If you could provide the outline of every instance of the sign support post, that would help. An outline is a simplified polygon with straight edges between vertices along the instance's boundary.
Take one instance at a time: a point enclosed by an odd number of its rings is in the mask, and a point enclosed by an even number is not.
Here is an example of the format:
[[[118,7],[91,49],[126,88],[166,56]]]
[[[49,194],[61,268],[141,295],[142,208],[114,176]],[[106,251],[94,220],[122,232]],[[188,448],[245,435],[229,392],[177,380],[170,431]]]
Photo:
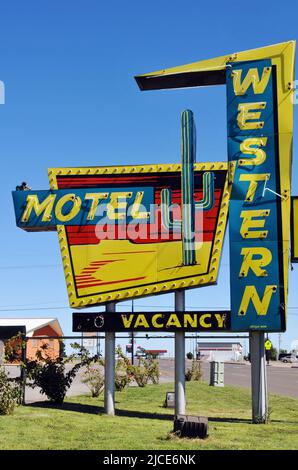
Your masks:
[[[105,335],[105,389],[104,391],[105,395],[104,399],[105,409],[105,413],[109,415],[115,415],[115,332],[107,332]],[[114,301],[106,304],[106,313],[114,313],[116,309],[116,305]]]
[[[185,333],[180,331],[175,333],[175,413],[176,415],[180,414],[185,415],[186,402],[185,395]],[[180,312],[185,312],[185,290],[180,290],[175,293],[175,311]]]
[[[268,406],[267,383],[266,358],[264,345],[265,335],[263,331],[252,331],[250,334],[250,347],[251,369],[252,404],[252,417],[253,423],[266,423],[268,416]]]

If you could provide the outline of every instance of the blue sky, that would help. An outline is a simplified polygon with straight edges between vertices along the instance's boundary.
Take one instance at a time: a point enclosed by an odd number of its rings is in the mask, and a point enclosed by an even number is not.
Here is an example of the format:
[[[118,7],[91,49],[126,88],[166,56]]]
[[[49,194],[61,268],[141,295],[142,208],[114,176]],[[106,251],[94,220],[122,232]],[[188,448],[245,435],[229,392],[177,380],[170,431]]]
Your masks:
[[[183,109],[193,109],[196,118],[198,137],[197,161],[227,160],[226,142],[225,87],[147,92],[140,92],[133,78],[137,74],[297,38],[298,2],[258,1],[252,0],[248,3],[215,0],[211,2],[163,0],[147,2],[111,0],[107,3],[96,0],[11,0],[1,2],[0,29],[0,78],[6,86],[6,103],[0,106],[1,209],[0,316],[57,316],[66,335],[71,333],[71,319],[56,233],[26,233],[16,228],[10,191],[24,179],[35,189],[48,188],[47,168],[54,166],[76,166],[165,162],[178,162],[180,158],[180,114]],[[228,244],[226,239],[218,285],[186,293],[187,307],[229,308],[229,273]],[[298,338],[298,266],[290,274],[290,287],[288,329],[282,336],[282,347],[289,347],[291,342]],[[161,297],[136,300],[136,309],[158,305],[171,306],[175,302],[172,294]],[[294,138],[293,194],[298,194],[297,171],[297,142]],[[173,342],[165,339],[162,346],[173,351]],[[149,347],[161,347],[161,340],[154,340]],[[296,136],[298,105],[294,108]],[[277,345],[277,335],[272,335],[273,342]]]

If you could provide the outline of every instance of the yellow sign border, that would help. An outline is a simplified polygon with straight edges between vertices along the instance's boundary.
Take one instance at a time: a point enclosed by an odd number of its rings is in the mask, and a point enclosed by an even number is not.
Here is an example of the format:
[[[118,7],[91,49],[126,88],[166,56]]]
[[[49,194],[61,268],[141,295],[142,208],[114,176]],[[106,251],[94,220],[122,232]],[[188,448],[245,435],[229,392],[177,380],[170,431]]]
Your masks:
[[[173,281],[151,284],[150,287],[134,288],[111,293],[98,295],[77,297],[76,293],[74,275],[72,269],[69,248],[67,242],[66,227],[58,224],[57,229],[64,271],[69,299],[69,303],[72,308],[82,308],[88,306],[107,303],[108,302],[126,300],[130,298],[141,297],[175,291],[176,290],[197,287],[215,284],[217,279],[220,259],[227,221],[228,206],[234,174],[235,166],[232,162],[227,173],[219,214],[214,243],[211,255],[210,269],[208,274],[195,276],[191,279],[174,282]],[[58,189],[57,177],[61,176],[78,175],[123,174],[129,174],[133,173],[137,174],[155,172],[165,173],[181,171],[183,165],[179,164],[154,164],[150,165],[111,166],[107,167],[77,167],[49,168],[48,173],[50,189]],[[209,162],[207,163],[198,163],[194,164],[194,171],[228,170],[228,162]]]

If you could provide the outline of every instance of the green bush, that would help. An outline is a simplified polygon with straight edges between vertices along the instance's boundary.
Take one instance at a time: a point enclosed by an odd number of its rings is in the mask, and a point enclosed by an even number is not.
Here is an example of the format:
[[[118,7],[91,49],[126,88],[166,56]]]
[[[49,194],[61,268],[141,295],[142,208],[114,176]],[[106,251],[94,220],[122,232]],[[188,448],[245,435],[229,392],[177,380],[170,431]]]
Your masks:
[[[91,393],[92,397],[97,397],[101,394],[104,389],[104,384],[105,382],[104,375],[99,367],[104,365],[104,363],[102,360],[98,361],[97,366],[95,365],[88,365],[82,375],[82,383],[86,384],[89,389]]]
[[[40,350],[36,353],[37,360],[27,362],[26,366],[27,376],[32,383],[27,384],[33,388],[40,387],[40,393],[45,395],[52,401],[58,404],[62,404],[67,392],[80,368],[93,362],[97,359],[97,356],[89,357],[89,353],[86,348],[82,347],[76,343],[70,345],[79,352],[70,355],[67,359],[59,358],[54,360],[43,354],[43,352],[47,349],[47,345],[43,345]],[[79,361],[67,372],[66,371],[66,364],[75,361]]]
[[[28,384],[33,388],[40,387],[40,393],[45,395],[52,401],[58,404],[62,404],[64,400],[65,396],[75,377],[77,372],[81,365],[77,364],[70,369],[66,374],[65,369],[65,363],[61,361],[48,360],[45,364],[35,361],[31,361],[27,363],[27,368],[28,378],[32,380],[32,384]]]
[[[3,368],[0,368],[0,415],[8,415],[13,413],[14,409],[18,404],[20,399],[20,388],[16,381],[9,380],[8,376]]]
[[[129,360],[122,351],[121,347],[119,345],[116,349],[116,353],[117,357],[115,369],[115,389],[118,391],[122,391],[128,386],[131,381],[133,377],[132,366]]]
[[[157,361],[151,357],[147,358],[139,358],[137,366],[132,366],[132,374],[134,379],[139,387],[145,387],[150,380],[154,384],[158,384],[159,382],[160,373],[159,369],[159,365]]]
[[[91,362],[87,362],[85,369],[82,375],[82,383],[86,384],[90,391],[92,397],[97,397],[101,394],[104,389],[105,378],[101,368],[104,367],[104,360],[96,356]]]
[[[188,352],[186,355],[187,359],[192,360],[194,357],[192,352]]]
[[[148,381],[148,371],[146,367],[141,363],[144,362],[140,360],[139,363],[139,365],[135,366],[133,366],[133,377],[139,387],[144,387],[147,385]]]
[[[145,360],[146,367],[147,369],[148,381],[150,381],[154,384],[158,384],[159,382],[160,372],[159,365],[158,361],[152,358],[149,358]]]
[[[191,369],[187,369],[186,373],[185,374],[185,380],[187,381],[191,381],[192,379],[192,373]]]
[[[19,363],[22,357],[22,348],[25,348],[26,344],[25,340],[24,339],[24,335],[21,333],[19,333],[14,336],[6,341],[5,342],[5,361],[13,363],[13,362],[17,362]]]
[[[201,362],[199,361],[194,360],[193,359],[191,368],[186,370],[185,376],[185,380],[188,381],[192,381],[190,380],[197,381],[201,381],[202,379],[202,373]]]

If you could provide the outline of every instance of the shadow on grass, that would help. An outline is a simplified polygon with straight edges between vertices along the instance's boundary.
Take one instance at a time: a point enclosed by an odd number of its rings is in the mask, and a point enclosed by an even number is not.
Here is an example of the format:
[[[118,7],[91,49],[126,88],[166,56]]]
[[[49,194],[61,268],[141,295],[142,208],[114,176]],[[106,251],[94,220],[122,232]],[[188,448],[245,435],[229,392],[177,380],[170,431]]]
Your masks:
[[[166,420],[173,421],[174,417],[174,415],[168,414],[143,412],[139,411],[127,410],[116,410],[116,416],[122,416],[135,418],[146,419]]]
[[[48,409],[66,411],[70,411],[88,414],[100,414],[104,412],[104,408],[100,406],[91,405],[78,403],[65,402],[62,404],[58,404],[48,401],[38,401],[40,402],[29,403],[25,405],[29,407]]]
[[[248,418],[241,418],[223,417],[208,417],[208,421],[211,422],[221,422],[234,423],[251,424],[252,422],[252,420]]]
[[[42,401],[28,404],[25,406],[46,409],[50,409],[75,412],[94,415],[100,415],[105,413],[104,407],[100,406],[70,402],[65,402],[61,405],[53,403],[49,401]],[[118,409],[116,409],[116,416],[120,416],[132,418],[174,421],[174,414],[156,413],[141,411]],[[208,421],[211,423],[229,423],[248,424],[252,424],[252,420],[249,418],[218,417],[217,417],[208,417]],[[285,420],[270,419],[270,423],[283,423],[285,422],[293,424],[297,424],[298,423]]]
[[[62,404],[56,404],[52,402],[48,401],[41,401],[28,404],[26,406],[30,407],[47,409],[51,409],[65,411],[69,411],[81,413],[97,415],[105,413],[104,407],[100,406],[85,404],[69,402],[65,402]],[[170,420],[173,420],[173,415],[158,413],[154,413],[138,411],[130,410],[116,409],[116,416],[120,416],[136,418],[145,419]]]

